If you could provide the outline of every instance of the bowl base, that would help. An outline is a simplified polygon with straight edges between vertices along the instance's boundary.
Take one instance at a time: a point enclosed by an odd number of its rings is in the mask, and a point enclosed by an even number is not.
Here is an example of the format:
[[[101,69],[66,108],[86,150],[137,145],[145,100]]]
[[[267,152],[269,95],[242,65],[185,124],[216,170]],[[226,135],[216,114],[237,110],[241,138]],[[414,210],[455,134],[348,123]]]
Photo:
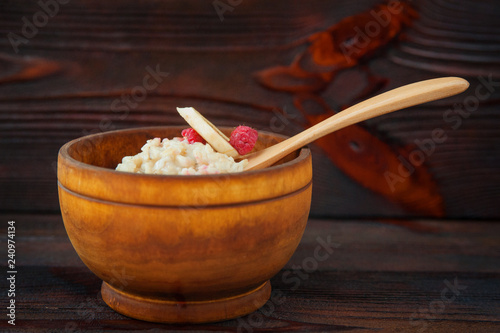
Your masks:
[[[270,297],[271,291],[271,284],[268,280],[257,288],[239,295],[220,299],[213,299],[202,301],[185,302],[179,301],[170,301],[162,299],[146,298],[136,295],[129,294],[121,290],[116,289],[105,282],[103,282],[101,290],[102,297],[106,304],[117,312],[132,318],[146,321],[164,323],[202,323],[222,321],[231,319],[251,313],[258,309],[265,304]]]

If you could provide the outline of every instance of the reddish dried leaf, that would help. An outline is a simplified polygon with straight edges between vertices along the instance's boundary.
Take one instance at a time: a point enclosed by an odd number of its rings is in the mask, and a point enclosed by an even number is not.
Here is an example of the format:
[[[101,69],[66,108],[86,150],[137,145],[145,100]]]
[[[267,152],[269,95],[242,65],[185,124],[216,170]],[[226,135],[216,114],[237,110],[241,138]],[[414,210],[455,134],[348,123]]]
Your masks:
[[[255,74],[257,81],[265,87],[274,90],[294,93],[301,92],[311,92],[321,90],[329,82],[324,80],[322,76],[317,74],[304,71],[297,67],[293,66],[276,66],[260,71]]]
[[[358,125],[352,125],[314,141],[326,154],[333,163],[347,175],[363,186],[408,209],[421,215],[434,216],[438,217],[444,215],[443,201],[436,183],[424,163],[414,167],[408,174],[404,173],[403,159],[408,160],[408,152],[404,149],[396,151],[389,145],[379,138]],[[294,98],[294,103],[312,126],[334,114],[321,97],[316,95],[301,95]],[[323,108],[325,113],[312,115],[303,106],[307,103],[318,103],[316,108]]]
[[[344,19],[324,31],[312,35],[309,39],[311,44],[300,57],[300,66],[306,71],[331,71],[351,67],[359,63],[360,59],[372,54],[395,38],[401,31],[403,27],[409,25],[416,16],[416,12],[408,4],[400,2],[397,9],[384,5],[379,5],[370,10]]]
[[[4,76],[0,75],[0,84],[10,82],[34,80],[49,76],[59,71],[62,67],[56,62],[40,58],[28,58],[22,59],[0,54],[0,62],[5,63],[5,67],[9,69],[9,71],[4,71]]]

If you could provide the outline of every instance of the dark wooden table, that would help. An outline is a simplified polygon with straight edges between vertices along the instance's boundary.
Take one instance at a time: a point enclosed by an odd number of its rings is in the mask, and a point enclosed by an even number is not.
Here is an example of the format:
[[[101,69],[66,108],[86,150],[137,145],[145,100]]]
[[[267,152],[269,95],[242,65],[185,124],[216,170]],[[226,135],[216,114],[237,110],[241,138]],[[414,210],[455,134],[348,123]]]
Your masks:
[[[271,332],[283,331],[304,332],[331,332],[340,331],[363,332],[379,331],[388,332],[500,332],[500,224],[490,221],[394,220],[310,220],[298,249],[286,267],[271,280],[273,288],[272,297],[261,310],[247,316],[224,322],[200,325],[168,325],[144,322],[128,318],[113,311],[102,301],[100,294],[101,281],[86,268],[73,249],[65,231],[60,214],[7,215],[2,214],[0,246],[5,254],[2,263],[3,277],[7,275],[7,221],[15,221],[16,260],[15,289],[16,318],[14,327],[7,322],[5,302],[2,303],[3,318],[0,322],[0,331],[17,332],[79,332],[120,331]],[[322,251],[314,251],[318,247],[323,247]]]

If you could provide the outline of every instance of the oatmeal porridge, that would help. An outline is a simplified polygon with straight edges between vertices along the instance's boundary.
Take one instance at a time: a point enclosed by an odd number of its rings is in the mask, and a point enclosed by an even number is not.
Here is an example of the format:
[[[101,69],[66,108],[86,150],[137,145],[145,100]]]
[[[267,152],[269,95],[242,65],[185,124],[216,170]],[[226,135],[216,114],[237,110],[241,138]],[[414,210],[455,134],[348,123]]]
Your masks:
[[[245,160],[236,162],[233,158],[215,151],[210,145],[199,142],[189,143],[186,138],[177,137],[172,139],[164,139],[156,138],[148,140],[137,155],[124,157],[121,162],[115,169],[121,171],[145,174],[174,175],[197,175],[241,172],[249,161]]]

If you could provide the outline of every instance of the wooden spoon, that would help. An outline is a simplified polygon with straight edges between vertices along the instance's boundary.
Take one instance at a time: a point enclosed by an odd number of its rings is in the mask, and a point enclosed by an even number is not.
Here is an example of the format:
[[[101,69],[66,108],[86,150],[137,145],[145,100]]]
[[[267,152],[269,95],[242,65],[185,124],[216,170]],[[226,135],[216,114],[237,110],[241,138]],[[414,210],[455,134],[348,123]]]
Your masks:
[[[464,91],[468,88],[469,84],[466,80],[456,77],[446,77],[417,82],[394,89],[359,103],[344,110],[313,126],[296,135],[277,144],[260,151],[246,155],[242,157],[248,159],[248,164],[244,170],[252,170],[264,168],[270,166],[288,154],[314,141],[319,138],[350,125],[372,118],[395,111],[420,104],[454,95]]]

